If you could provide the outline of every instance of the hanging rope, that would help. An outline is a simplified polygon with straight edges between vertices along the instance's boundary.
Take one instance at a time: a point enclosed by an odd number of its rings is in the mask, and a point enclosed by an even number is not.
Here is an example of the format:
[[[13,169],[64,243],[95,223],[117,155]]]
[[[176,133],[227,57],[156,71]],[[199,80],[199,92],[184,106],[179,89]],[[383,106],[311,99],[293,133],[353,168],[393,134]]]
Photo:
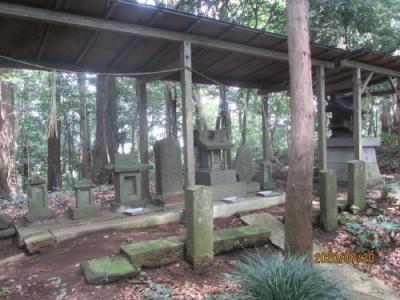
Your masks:
[[[50,110],[48,124],[48,137],[58,138],[58,132],[57,111],[57,101],[56,92],[57,94],[56,72],[53,70],[51,77],[51,85]]]

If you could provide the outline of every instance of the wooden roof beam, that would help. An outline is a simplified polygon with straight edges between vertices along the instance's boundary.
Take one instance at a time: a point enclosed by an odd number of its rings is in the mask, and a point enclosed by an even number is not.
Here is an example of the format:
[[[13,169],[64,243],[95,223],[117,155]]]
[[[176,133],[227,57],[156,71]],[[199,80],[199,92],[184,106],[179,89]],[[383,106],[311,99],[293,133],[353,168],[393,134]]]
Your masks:
[[[84,28],[88,29],[122,33],[150,38],[160,39],[181,42],[186,41],[199,46],[230,51],[277,60],[288,61],[288,53],[281,52],[224,41],[207,37],[160,29],[150,27],[141,25],[131,24],[91,17],[58,12],[45,9],[35,8],[31,6],[26,6],[0,2],[0,15],[9,17],[13,17],[31,20]],[[322,65],[328,68],[335,68],[334,63],[322,60],[312,59],[312,65]]]
[[[389,76],[396,77],[400,77],[400,71],[397,71],[392,69],[376,66],[358,62],[346,59],[339,62],[341,67],[350,68],[359,68],[364,71],[375,72],[373,73]]]

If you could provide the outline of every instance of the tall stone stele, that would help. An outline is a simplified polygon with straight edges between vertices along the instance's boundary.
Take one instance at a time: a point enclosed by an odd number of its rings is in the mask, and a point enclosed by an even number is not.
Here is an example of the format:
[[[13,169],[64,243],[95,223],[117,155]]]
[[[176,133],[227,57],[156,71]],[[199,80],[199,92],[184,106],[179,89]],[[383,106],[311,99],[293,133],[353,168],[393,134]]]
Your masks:
[[[261,188],[265,190],[274,189],[276,186],[272,178],[272,165],[271,161],[265,160],[267,161],[262,161],[259,166],[260,166],[260,180]]]
[[[47,184],[46,180],[38,175],[34,175],[29,181],[27,198],[28,202],[28,208],[29,210],[27,214],[25,214],[24,218],[26,222],[31,223],[39,222],[52,219],[55,217],[54,213],[49,209],[48,204],[48,197]]]
[[[156,141],[154,148],[155,163],[157,200],[164,204],[173,203],[181,201],[184,201],[183,182],[183,171],[181,159],[181,151],[179,141],[175,138],[167,138],[162,140]]]
[[[79,219],[96,215],[100,211],[95,205],[94,188],[95,190],[96,185],[89,180],[83,179],[74,184],[76,203],[75,207],[69,207],[68,210],[69,217],[72,219]]]
[[[337,216],[338,212],[337,203],[337,184],[336,175],[335,171],[331,170],[319,170],[319,186],[320,208],[320,223],[324,230],[328,232],[332,232],[336,230],[337,226]]]
[[[134,154],[116,154],[114,164],[106,167],[113,172],[113,177],[115,189],[115,201],[111,205],[111,209],[116,212],[120,208],[133,208],[142,207],[148,203],[143,199],[141,189],[141,180],[142,172],[147,168],[147,164],[138,163],[137,156]]]
[[[348,188],[348,204],[350,207],[355,206],[356,208],[361,210],[365,208],[366,204],[366,173],[365,171],[366,165],[365,161],[353,160],[348,162],[348,181],[349,179]]]
[[[210,187],[196,185],[186,189],[185,193],[186,221],[187,226],[186,241],[186,259],[191,263],[194,270],[200,270],[211,265],[213,261],[214,249],[213,218],[213,201],[211,195],[211,191]]]

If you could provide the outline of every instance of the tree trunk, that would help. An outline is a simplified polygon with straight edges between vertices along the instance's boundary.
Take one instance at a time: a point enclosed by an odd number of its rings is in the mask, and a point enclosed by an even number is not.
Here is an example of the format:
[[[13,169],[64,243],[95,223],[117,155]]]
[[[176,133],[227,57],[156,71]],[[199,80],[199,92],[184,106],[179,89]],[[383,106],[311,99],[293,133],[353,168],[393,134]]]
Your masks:
[[[288,35],[289,57],[291,104],[291,141],[289,151],[289,168],[286,195],[285,238],[285,254],[303,255],[312,253],[312,224],[311,220],[314,146],[314,113],[310,56],[308,19],[309,5],[308,0],[287,0],[288,18]]]
[[[10,194],[16,192],[15,160],[15,152],[14,135],[15,129],[14,106],[14,86],[8,82],[0,82],[0,196],[5,196]],[[7,71],[0,71],[0,75],[5,72]]]
[[[92,178],[91,170],[92,168],[91,164],[90,145],[89,134],[88,136],[89,121],[87,107],[87,99],[86,92],[87,94],[86,81],[86,75],[81,73],[78,76],[79,95],[80,103],[80,107],[79,111],[80,123],[79,122],[80,130],[80,167],[81,177],[88,179]]]
[[[241,127],[242,128],[241,133],[241,143],[242,145],[246,145],[247,133],[247,112],[250,98],[251,94],[251,90],[247,88],[246,93],[244,105],[243,117],[242,121],[243,123]]]
[[[262,98],[262,136],[263,146],[263,160],[269,160],[269,162],[272,158],[271,136],[270,132],[269,115],[269,106],[268,95],[264,95]]]
[[[204,120],[203,109],[202,104],[200,91],[198,86],[194,86],[196,87],[193,90],[193,97],[195,104],[195,112],[196,128],[200,130],[207,130],[207,125],[205,119]]]
[[[111,76],[99,75],[98,74],[96,88],[97,88],[96,97],[96,138],[94,154],[93,181],[98,184],[103,184],[107,182],[107,173],[104,169],[104,166],[114,161],[115,154],[117,151],[118,146],[117,125],[116,83],[116,78]]]
[[[58,190],[62,188],[62,183],[61,160],[61,142],[60,135],[61,123],[57,114],[54,118],[57,118],[56,123],[57,128],[57,132],[50,131],[47,142],[48,144],[48,173],[47,171],[48,178],[47,182],[49,191],[53,191]],[[60,109],[61,102],[60,79],[59,74],[55,73],[54,76],[56,76],[56,97],[55,101],[57,109]],[[50,89],[54,88],[51,85]]]
[[[132,81],[132,106],[133,110],[132,125],[131,145],[131,153],[133,153],[136,151],[137,139],[138,118],[139,108],[138,104],[138,99],[136,96],[136,82],[133,78]]]
[[[381,129],[382,133],[390,133],[391,123],[390,107],[387,102],[388,102],[388,99],[386,97],[381,99]]]
[[[164,85],[164,96],[166,108],[166,136],[168,137],[172,137],[173,133],[173,118],[172,113],[173,103],[173,99],[171,87],[171,83],[169,82],[165,82]]]

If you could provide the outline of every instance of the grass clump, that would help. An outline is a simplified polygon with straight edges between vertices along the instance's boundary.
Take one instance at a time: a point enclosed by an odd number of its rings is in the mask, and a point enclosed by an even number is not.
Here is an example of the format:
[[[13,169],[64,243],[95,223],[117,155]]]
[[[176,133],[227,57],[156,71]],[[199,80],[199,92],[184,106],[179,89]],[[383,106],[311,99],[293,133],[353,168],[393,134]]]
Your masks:
[[[290,256],[286,258],[276,254],[269,256],[263,256],[258,254],[245,256],[244,259],[236,264],[236,269],[227,275],[227,279],[240,285],[243,293],[243,299],[295,300],[304,299],[316,300],[319,299],[346,299],[344,286],[326,270],[320,266],[310,263],[310,258],[306,257],[298,257]]]

